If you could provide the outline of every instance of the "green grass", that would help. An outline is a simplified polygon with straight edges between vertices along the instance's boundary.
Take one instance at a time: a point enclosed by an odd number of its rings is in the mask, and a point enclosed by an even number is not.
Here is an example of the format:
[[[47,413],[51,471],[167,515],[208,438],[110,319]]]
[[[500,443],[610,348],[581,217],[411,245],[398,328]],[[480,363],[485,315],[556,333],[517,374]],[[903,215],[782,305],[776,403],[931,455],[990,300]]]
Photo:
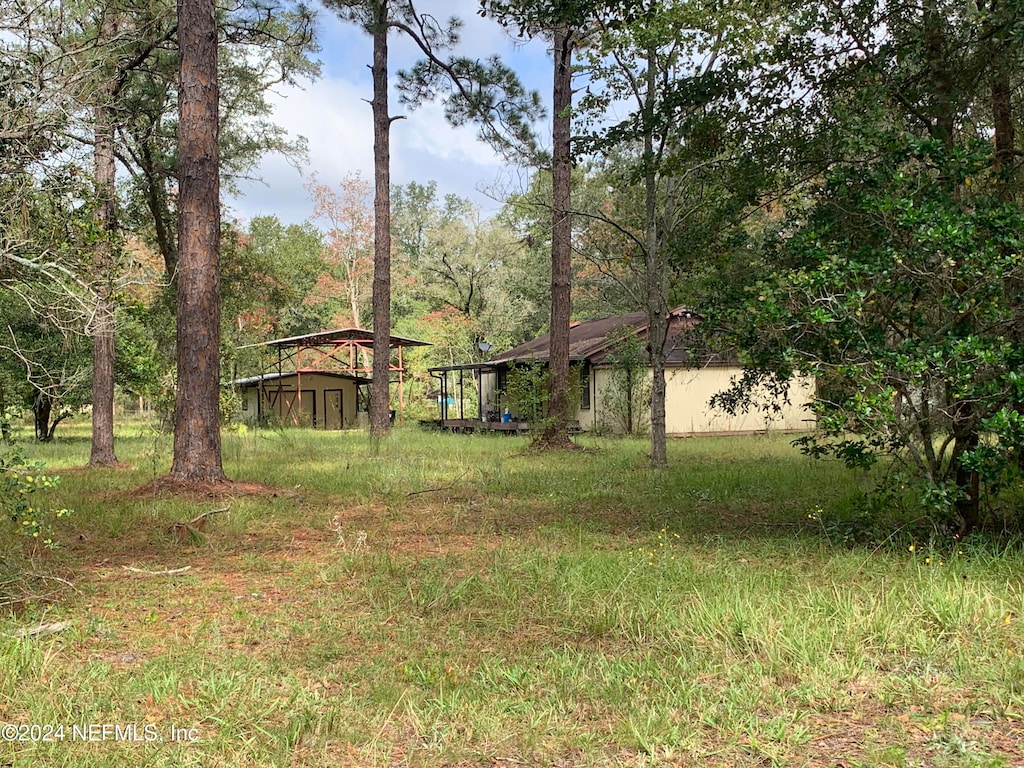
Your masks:
[[[223,498],[142,495],[131,492],[168,469],[170,439],[129,424],[119,434],[118,455],[134,469],[67,471],[52,503],[76,510],[57,530],[63,548],[34,555],[33,569],[70,576],[76,587],[56,603],[28,605],[0,621],[0,722],[153,724],[166,740],[171,726],[197,729],[195,742],[0,743],[0,762],[23,766],[198,766],[685,765],[1012,766],[1024,764],[1024,553],[1017,543],[977,542],[939,549],[895,539],[868,548],[840,547],[809,514],[842,514],[863,490],[864,480],[830,464],[804,459],[779,436],[673,441],[668,472],[648,470],[642,442],[583,439],[587,452],[535,454],[522,438],[443,435],[402,429],[373,456],[365,434],[262,431],[225,435],[224,462],[231,478],[280,488],[276,495],[236,495],[199,538],[178,542],[167,526],[223,504]],[[29,448],[55,471],[81,466],[88,457],[87,432],[78,426],[57,444]],[[28,639],[9,637],[17,628],[60,619],[74,624],[58,635]],[[155,570],[192,566],[177,576],[146,576],[124,566]]]

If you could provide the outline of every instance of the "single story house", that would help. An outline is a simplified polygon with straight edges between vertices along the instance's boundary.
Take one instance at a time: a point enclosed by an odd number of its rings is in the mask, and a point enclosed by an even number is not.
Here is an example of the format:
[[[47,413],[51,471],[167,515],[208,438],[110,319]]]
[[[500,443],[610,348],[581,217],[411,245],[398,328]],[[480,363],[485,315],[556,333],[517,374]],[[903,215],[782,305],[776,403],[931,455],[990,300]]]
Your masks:
[[[696,348],[695,334],[688,333],[703,319],[696,313],[681,306],[670,313],[666,369],[666,433],[673,435],[752,433],[768,430],[801,431],[810,428],[812,416],[807,407],[814,395],[814,379],[798,376],[791,384],[788,404],[783,403],[778,413],[748,412],[732,416],[711,408],[708,401],[744,372],[735,356]],[[547,333],[482,363],[430,369],[441,387],[441,422],[444,426],[473,428],[473,423],[492,429],[525,427],[512,408],[507,416],[503,413],[509,405],[504,396],[510,370],[531,362],[548,363],[550,338]],[[571,365],[576,368],[580,389],[575,419],[580,429],[621,428],[621,421],[613,403],[617,379],[622,380],[615,361],[614,338],[632,331],[641,342],[646,338],[648,326],[645,311],[573,323],[570,329],[569,352]],[[467,420],[463,403],[467,373],[472,374],[478,394],[478,412]],[[642,406],[642,417],[649,420],[649,400]],[[453,413],[450,403],[453,396],[458,403],[458,413]],[[454,385],[448,376],[456,374]],[[648,365],[646,380],[652,373]]]
[[[366,400],[361,388],[370,383],[370,379],[346,372],[322,371],[293,371],[281,373],[274,372],[238,379],[231,383],[240,393],[242,421],[251,424],[261,424],[269,422],[286,426],[298,426],[337,430],[358,427],[362,421],[359,414],[366,410],[361,406]]]

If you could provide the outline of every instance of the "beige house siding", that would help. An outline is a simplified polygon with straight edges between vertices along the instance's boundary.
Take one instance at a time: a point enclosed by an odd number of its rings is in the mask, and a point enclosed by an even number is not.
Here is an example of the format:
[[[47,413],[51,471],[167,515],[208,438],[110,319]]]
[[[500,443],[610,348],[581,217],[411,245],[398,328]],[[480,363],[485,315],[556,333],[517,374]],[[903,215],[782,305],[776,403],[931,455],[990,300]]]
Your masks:
[[[602,423],[602,409],[601,394],[607,385],[609,370],[600,368],[591,368],[591,380],[590,384],[591,402],[589,409],[580,408],[577,412],[577,420],[582,431],[589,431],[594,429],[596,425]]]
[[[770,430],[789,431],[808,430],[812,425],[812,415],[806,407],[812,400],[814,389],[813,379],[806,377],[794,379],[790,391],[789,402],[778,415],[770,415],[757,411],[732,416],[710,408],[708,404],[712,396],[728,388],[731,380],[742,376],[742,368],[738,367],[712,367],[700,369],[670,369],[666,374],[667,394],[666,432],[673,435],[685,435],[707,433],[749,432]]]
[[[242,401],[241,415],[245,422],[254,424],[261,420],[277,421],[283,426],[314,426],[327,429],[346,429],[358,426],[357,401],[357,385],[353,380],[312,373],[301,374],[301,385],[297,376],[287,376],[279,380],[268,380],[260,387],[254,384],[245,386],[241,391]]]
[[[666,432],[678,436],[699,434],[760,432],[768,430],[789,431],[804,431],[813,427],[813,418],[807,406],[813,398],[814,382],[811,377],[799,377],[793,380],[789,395],[790,402],[779,414],[769,417],[758,411],[730,416],[709,406],[711,397],[728,388],[732,379],[742,375],[742,368],[738,366],[695,369],[674,367],[666,370]],[[579,408],[574,415],[582,431],[591,431],[597,426],[615,428],[616,422],[605,396],[613,376],[613,371],[606,367],[591,368],[591,403],[589,409]],[[494,372],[484,372],[481,377],[481,386],[484,402],[493,402],[496,378]],[[649,423],[649,407],[645,402],[638,417],[643,423]]]
[[[813,379],[806,377],[794,379],[790,394],[790,403],[780,414],[767,418],[764,413],[754,412],[730,416],[709,406],[710,398],[728,387],[732,378],[742,375],[741,367],[712,367],[703,369],[669,368],[666,372],[666,432],[671,435],[766,431],[764,430],[801,431],[812,427],[812,417],[806,407],[812,400],[814,389]],[[608,368],[594,369],[592,405],[589,410],[580,409],[576,415],[583,430],[593,429],[595,424],[615,428],[618,420],[609,410],[607,399],[602,396],[608,388],[614,372]],[[638,419],[649,423],[649,411],[645,405]]]

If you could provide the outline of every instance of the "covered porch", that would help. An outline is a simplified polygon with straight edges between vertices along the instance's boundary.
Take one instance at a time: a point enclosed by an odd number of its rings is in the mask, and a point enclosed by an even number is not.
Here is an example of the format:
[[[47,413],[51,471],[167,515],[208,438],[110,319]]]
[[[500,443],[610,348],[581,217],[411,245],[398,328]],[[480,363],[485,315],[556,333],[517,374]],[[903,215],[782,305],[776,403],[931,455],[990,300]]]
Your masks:
[[[424,423],[442,429],[459,432],[489,431],[507,433],[518,433],[530,430],[530,425],[524,421],[503,418],[503,414],[497,404],[488,402],[491,395],[496,392],[499,367],[488,363],[469,363],[429,368],[427,373],[438,382],[438,394],[439,418]],[[467,390],[470,386],[476,389],[476,407],[467,406]]]

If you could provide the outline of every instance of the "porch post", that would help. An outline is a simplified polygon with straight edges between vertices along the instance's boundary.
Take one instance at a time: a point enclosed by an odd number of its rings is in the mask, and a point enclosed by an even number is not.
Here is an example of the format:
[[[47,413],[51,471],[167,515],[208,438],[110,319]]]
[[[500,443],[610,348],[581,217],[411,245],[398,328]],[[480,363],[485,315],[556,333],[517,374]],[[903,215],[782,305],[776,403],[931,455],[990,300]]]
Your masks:
[[[445,370],[441,379],[441,416],[442,422],[446,421],[448,418],[447,396],[448,372],[449,371]]]
[[[459,373],[459,414],[460,420],[464,420],[464,370],[460,368]]]
[[[285,416],[283,392],[283,368],[282,347],[278,345],[277,350],[278,354],[277,369],[277,398],[276,409],[272,407],[271,411],[276,411],[275,416],[278,420],[278,424],[282,427],[284,426]]]
[[[478,420],[482,422],[484,421],[484,416],[482,392],[482,369],[475,369],[475,375],[478,397]]]
[[[398,391],[399,407],[399,415],[404,418],[404,373],[403,348],[401,344],[397,344],[399,389]]]

